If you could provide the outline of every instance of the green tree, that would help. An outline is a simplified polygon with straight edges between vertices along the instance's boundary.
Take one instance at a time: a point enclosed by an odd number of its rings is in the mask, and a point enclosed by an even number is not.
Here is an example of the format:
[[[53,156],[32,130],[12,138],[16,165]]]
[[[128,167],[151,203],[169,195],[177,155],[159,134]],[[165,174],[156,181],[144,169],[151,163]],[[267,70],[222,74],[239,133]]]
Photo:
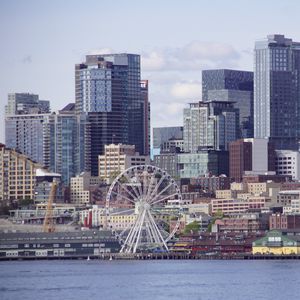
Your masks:
[[[191,233],[195,233],[199,232],[200,228],[200,224],[196,221],[194,221],[190,223],[185,226],[184,231],[185,234]]]

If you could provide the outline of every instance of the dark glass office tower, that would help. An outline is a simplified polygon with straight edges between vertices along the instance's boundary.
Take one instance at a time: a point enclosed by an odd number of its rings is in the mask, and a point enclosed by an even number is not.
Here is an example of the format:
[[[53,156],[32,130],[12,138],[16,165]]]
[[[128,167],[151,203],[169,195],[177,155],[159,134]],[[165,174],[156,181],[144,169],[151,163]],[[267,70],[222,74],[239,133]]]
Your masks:
[[[255,43],[254,83],[255,84],[254,95],[254,134],[256,138],[262,138],[269,137],[271,142],[274,144],[276,149],[283,149],[298,150],[298,142],[300,135],[300,43],[276,34],[267,36],[267,39]]]
[[[204,102],[209,101],[221,101],[234,102],[234,107],[239,109],[239,120],[240,124],[239,129],[239,137],[247,138],[248,137],[253,137],[253,72],[235,70],[221,69],[215,70],[206,70],[202,71],[202,99]]]
[[[133,54],[107,54],[103,55],[86,55],[86,62],[76,65],[75,70],[76,92],[76,109],[77,113],[83,112],[88,114],[90,143],[90,163],[92,175],[98,176],[98,156],[104,153],[104,145],[114,143],[118,143],[131,144],[136,146],[136,150],[141,154],[145,154],[145,140],[144,127],[145,119],[144,98],[141,91],[140,68],[140,56]]]

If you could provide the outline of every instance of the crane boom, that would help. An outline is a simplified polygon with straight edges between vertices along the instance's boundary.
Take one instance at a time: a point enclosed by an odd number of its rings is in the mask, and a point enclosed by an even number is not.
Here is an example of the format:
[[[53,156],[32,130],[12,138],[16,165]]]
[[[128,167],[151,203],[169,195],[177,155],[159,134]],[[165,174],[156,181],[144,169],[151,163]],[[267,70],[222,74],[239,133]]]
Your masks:
[[[56,193],[57,183],[54,181],[53,180],[50,193],[47,205],[47,207],[44,222],[43,227],[43,231],[46,232],[53,232],[55,231],[55,227],[53,217],[53,204]]]

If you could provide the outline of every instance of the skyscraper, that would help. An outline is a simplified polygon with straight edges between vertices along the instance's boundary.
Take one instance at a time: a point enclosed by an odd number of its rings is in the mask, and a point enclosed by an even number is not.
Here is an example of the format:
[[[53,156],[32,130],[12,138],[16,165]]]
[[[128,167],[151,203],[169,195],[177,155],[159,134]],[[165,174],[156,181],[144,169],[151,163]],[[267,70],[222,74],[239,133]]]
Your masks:
[[[254,134],[255,138],[262,138],[269,137],[271,142],[274,143],[276,149],[288,149],[293,150],[298,149],[298,140],[300,136],[300,43],[294,42],[283,35],[268,35],[267,39],[255,42],[254,84]]]
[[[141,80],[141,92],[142,98],[144,102],[143,106],[144,112],[143,111],[144,117],[144,129],[143,133],[144,147],[144,155],[149,155],[150,153],[151,134],[150,136],[151,129],[151,125],[150,127],[151,122],[151,118],[150,112],[151,112],[149,99],[148,90],[148,80]]]
[[[14,149],[29,157],[32,160],[41,164],[46,167],[50,167],[50,126],[51,114],[25,114],[23,115],[7,115],[5,118],[5,142],[7,147]]]
[[[33,113],[49,113],[50,111],[50,105],[48,100],[41,100],[39,99],[39,95],[27,93],[9,93],[8,96],[8,103],[5,107],[5,114],[8,115],[30,114]]]
[[[190,103],[190,107],[184,109],[184,128],[183,132],[184,144],[184,148],[185,152],[196,153],[201,148],[205,148],[215,150],[228,150],[228,143],[237,139],[238,138],[239,116],[239,110],[233,107],[233,102],[217,101],[202,102]]]
[[[50,116],[49,135],[49,151],[50,155],[49,164],[49,169],[54,172],[61,174],[61,180],[65,185],[69,185],[71,176],[72,178],[84,171],[86,155],[89,145],[89,141],[86,142],[87,118],[85,114],[75,114],[75,103],[70,103],[57,113]]]
[[[140,56],[133,54],[106,54],[104,55],[86,55],[86,62],[76,65],[75,70],[76,92],[76,109],[77,113],[83,112],[87,113],[90,125],[91,151],[91,172],[93,176],[97,176],[98,172],[98,155],[103,154],[105,145],[113,143],[121,143],[135,145],[138,152],[142,154],[147,153],[145,140],[149,138],[145,136],[145,119],[149,117],[145,115],[145,91],[143,91],[143,97],[140,76]]]
[[[202,98],[204,102],[209,101],[229,101],[234,102],[234,107],[239,109],[239,137],[247,138],[253,137],[253,72],[235,70],[219,69],[214,70],[202,70]]]
[[[69,104],[62,110],[57,113],[47,114],[34,114],[12,115],[7,115],[5,119],[5,129],[6,143],[7,147],[15,149],[23,154],[27,155],[32,160],[39,163],[53,172],[61,173],[62,177],[62,181],[65,185],[69,185],[69,178],[74,176],[84,170],[86,163],[89,158],[88,154],[90,141],[86,141],[88,134],[88,123],[84,114],[75,114],[75,104]]]

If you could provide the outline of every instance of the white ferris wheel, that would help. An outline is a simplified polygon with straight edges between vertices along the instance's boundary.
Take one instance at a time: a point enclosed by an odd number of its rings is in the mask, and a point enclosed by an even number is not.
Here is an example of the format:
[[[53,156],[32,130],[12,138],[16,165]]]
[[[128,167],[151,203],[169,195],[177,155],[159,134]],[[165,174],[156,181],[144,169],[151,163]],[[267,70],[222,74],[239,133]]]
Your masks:
[[[120,252],[127,253],[134,253],[151,249],[156,249],[159,251],[168,251],[168,242],[178,230],[180,222],[182,197],[178,186],[175,180],[166,172],[154,166],[148,165],[132,166],[117,176],[112,183],[107,194],[106,201],[106,226],[114,231],[122,245]],[[116,228],[114,218],[117,214],[119,218],[124,218],[123,228]]]

